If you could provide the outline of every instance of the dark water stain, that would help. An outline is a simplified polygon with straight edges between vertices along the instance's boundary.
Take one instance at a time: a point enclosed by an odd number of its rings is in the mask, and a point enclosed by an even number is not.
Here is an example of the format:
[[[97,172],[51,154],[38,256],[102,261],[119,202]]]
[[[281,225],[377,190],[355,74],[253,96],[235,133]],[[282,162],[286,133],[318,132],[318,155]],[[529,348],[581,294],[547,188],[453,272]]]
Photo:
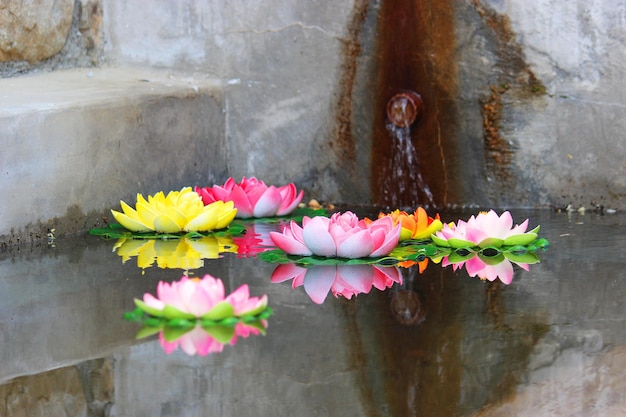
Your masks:
[[[454,193],[453,174],[445,161],[452,156],[455,147],[451,145],[455,138],[455,121],[456,113],[454,99],[457,90],[453,9],[449,1],[422,1],[398,0],[391,2],[383,2],[380,11],[376,50],[378,63],[376,112],[373,122],[372,171],[372,191],[375,204],[394,206],[413,206],[430,202],[437,206],[445,206],[450,193]],[[388,167],[394,159],[392,141],[386,125],[386,108],[388,100],[397,93],[404,90],[411,90],[421,95],[424,105],[422,118],[411,127],[410,138],[417,155],[416,167],[428,190],[413,183],[402,183],[411,180],[400,175],[390,176]]]

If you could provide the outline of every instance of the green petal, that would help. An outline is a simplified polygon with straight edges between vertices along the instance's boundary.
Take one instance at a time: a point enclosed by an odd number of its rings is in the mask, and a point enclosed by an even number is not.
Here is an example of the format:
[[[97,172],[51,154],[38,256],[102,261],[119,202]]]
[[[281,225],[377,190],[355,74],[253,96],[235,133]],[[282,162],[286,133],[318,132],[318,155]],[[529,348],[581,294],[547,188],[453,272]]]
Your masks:
[[[504,240],[497,238],[493,237],[489,237],[481,241],[478,245],[479,247],[483,248],[490,247],[494,247],[498,248],[503,245],[504,241]]]
[[[475,247],[476,245],[474,242],[462,239],[455,238],[451,238],[447,241],[451,247],[456,248],[460,248]]]
[[[214,306],[210,311],[201,316],[202,319],[217,320],[221,320],[225,318],[234,316],[234,308],[230,303],[225,301],[221,301]]]
[[[478,255],[479,257],[485,264],[490,265],[496,265],[500,263],[504,260],[505,260],[504,254],[500,252],[498,255],[494,256],[486,256],[480,253]]]
[[[165,305],[165,306],[162,312],[162,315],[167,318],[171,319],[177,318],[192,319],[196,317],[192,314],[184,312],[175,307],[171,305]]]
[[[539,256],[535,252],[529,251],[524,253],[520,253],[504,252],[504,256],[508,259],[514,262],[519,263],[530,264],[534,264],[540,262]]]
[[[432,233],[431,238],[436,245],[439,246],[445,247],[449,247],[451,246],[447,239],[443,239],[441,238],[433,234]]]
[[[226,326],[217,325],[204,328],[203,329],[213,337],[217,342],[224,344],[229,343],[232,339],[235,333],[234,327],[230,327]]]
[[[515,235],[509,237],[505,239],[503,244],[508,246],[509,245],[527,245],[531,243],[537,239],[537,234],[533,232],[527,232],[527,233]]]
[[[137,332],[136,336],[136,339],[142,339],[148,337],[161,331],[162,327],[144,326]]]
[[[135,305],[147,314],[157,317],[162,317],[163,315],[163,311],[150,306],[149,306],[141,300],[136,298],[134,300]]]
[[[186,333],[192,330],[195,327],[177,327],[165,326],[163,329],[163,335],[166,341],[173,342],[178,339]]]
[[[459,263],[467,260],[472,258],[477,254],[467,248],[461,248],[461,249],[451,252],[448,256],[448,261],[452,263]],[[462,252],[467,251],[467,254]]]

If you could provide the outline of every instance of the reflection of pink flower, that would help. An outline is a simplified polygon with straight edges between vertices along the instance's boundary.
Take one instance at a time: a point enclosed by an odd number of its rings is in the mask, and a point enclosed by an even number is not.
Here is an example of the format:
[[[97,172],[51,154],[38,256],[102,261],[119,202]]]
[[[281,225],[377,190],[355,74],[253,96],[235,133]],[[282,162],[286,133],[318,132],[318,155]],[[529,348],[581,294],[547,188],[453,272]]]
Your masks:
[[[329,291],[331,291],[335,297],[342,296],[349,299],[360,293],[369,293],[372,287],[382,290],[392,286],[393,284],[402,282],[402,277],[399,267],[386,267],[363,264],[359,265],[351,265],[315,266],[304,268],[290,263],[278,265],[271,276],[271,281],[275,283],[283,282],[292,279],[292,287],[304,286],[305,291],[315,303],[320,304],[324,302]]]
[[[480,279],[492,281],[499,279],[503,283],[507,285],[511,283],[514,275],[513,263],[528,271],[530,265],[523,263],[513,262],[503,256],[497,259],[489,259],[488,263],[479,256],[475,255],[469,259],[460,262],[454,263],[449,262],[448,257],[444,257],[441,264],[443,267],[451,265],[455,271],[465,267],[466,271],[470,277],[479,277]]]
[[[513,226],[513,220],[510,212],[506,211],[499,216],[492,209],[488,212],[482,212],[475,216],[472,215],[467,222],[460,220],[457,223],[445,224],[441,230],[437,232],[432,236],[433,240],[437,245],[457,248],[464,247],[472,247],[476,246],[485,247],[489,246],[498,247],[505,245],[527,245],[537,238],[538,227],[526,233],[529,221],[527,218],[522,224]]]
[[[221,352],[225,344],[218,341],[206,330],[197,324],[195,327],[173,341],[167,341],[162,330],[159,334],[159,341],[166,354],[170,354],[179,347],[187,354],[192,356],[196,354],[203,356],[216,352]],[[259,335],[261,331],[257,328],[241,322],[235,325],[233,336],[227,343],[231,345],[235,345],[238,337],[248,338],[251,335]],[[262,319],[261,324],[264,328],[267,327],[267,322]]]
[[[264,182],[253,177],[249,178],[244,177],[238,184],[232,177],[227,180],[223,186],[203,187],[196,187],[195,191],[201,196],[205,205],[218,201],[233,201],[239,218],[284,216],[292,212],[302,200],[304,194],[303,189],[298,193],[293,183],[281,187],[267,186]]]
[[[237,248],[237,257],[254,257],[260,253],[275,248],[275,246],[269,235],[270,232],[279,230],[278,224],[274,223],[253,223],[245,225],[245,233],[240,236],[234,237],[232,239]]]
[[[311,218],[304,216],[301,227],[294,221],[284,228],[282,233],[271,232],[270,236],[278,248],[289,254],[306,256],[313,255],[328,257],[337,257],[352,258],[385,256],[398,245],[401,223],[394,226],[391,217],[384,217],[368,223],[358,218],[356,214],[349,211],[342,213],[335,213],[330,218],[321,216]]]
[[[147,314],[159,317],[164,316],[170,318],[194,318],[201,317],[213,319],[219,319],[227,317],[246,315],[255,315],[267,308],[267,296],[263,294],[261,298],[249,296],[249,289],[247,283],[241,286],[227,297],[225,297],[223,281],[207,274],[202,279],[183,276],[180,281],[169,282],[159,281],[157,288],[157,298],[149,293],[144,294],[143,300],[135,299],[135,304]]]

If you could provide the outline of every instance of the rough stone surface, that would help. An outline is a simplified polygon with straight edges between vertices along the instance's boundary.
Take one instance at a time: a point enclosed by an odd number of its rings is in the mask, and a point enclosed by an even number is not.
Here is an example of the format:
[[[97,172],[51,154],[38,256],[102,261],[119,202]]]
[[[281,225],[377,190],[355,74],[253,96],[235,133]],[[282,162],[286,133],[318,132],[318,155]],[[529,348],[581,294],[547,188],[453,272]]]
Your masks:
[[[56,0],[52,2],[43,0],[31,0],[27,1],[10,0],[2,2],[0,6],[0,19],[3,23],[0,29],[0,62],[7,61],[27,61],[31,64],[48,58],[59,52],[65,44],[72,21],[74,5],[74,0]]]
[[[143,71],[127,69],[71,70],[36,76],[0,80],[0,94],[3,105],[0,109],[0,158],[1,174],[0,191],[4,197],[0,210],[0,234],[6,241],[44,237],[48,228],[55,228],[58,234],[88,229],[110,216],[109,208],[118,207],[120,199],[133,202],[137,193],[151,194],[213,181],[224,176],[225,169],[224,126],[222,107],[222,89],[219,83],[202,76],[194,77],[174,72]]]

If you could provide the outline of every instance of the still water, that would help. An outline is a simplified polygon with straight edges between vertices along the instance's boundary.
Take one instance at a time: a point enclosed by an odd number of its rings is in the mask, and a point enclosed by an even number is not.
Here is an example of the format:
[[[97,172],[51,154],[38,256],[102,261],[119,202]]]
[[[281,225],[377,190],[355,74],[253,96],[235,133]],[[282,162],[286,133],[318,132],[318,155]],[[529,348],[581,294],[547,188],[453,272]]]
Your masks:
[[[179,349],[166,355],[156,336],[135,340],[138,324],[123,320],[124,313],[134,309],[133,299],[155,291],[158,280],[178,280],[184,271],[158,267],[138,268],[138,257],[121,258],[114,241],[86,235],[12,249],[0,254],[0,416],[309,416],[626,416],[626,215],[513,210],[516,223],[530,217],[530,229],[540,223],[541,233],[552,245],[528,271],[516,266],[511,285],[470,278],[465,270],[431,264],[421,273],[404,273],[403,282],[383,291],[375,288],[350,299],[328,295],[321,304],[310,297],[304,287],[270,280],[277,266],[248,255],[255,250],[251,241],[248,254],[225,253],[219,259],[205,259],[202,268],[188,270],[190,275],[201,276],[208,273],[223,280],[229,292],[246,282],[253,296],[267,295],[274,315],[269,318],[267,334],[242,338],[218,353],[190,356]],[[442,215],[443,221],[455,221],[465,215]],[[261,225],[257,232],[262,233],[275,226]]]

